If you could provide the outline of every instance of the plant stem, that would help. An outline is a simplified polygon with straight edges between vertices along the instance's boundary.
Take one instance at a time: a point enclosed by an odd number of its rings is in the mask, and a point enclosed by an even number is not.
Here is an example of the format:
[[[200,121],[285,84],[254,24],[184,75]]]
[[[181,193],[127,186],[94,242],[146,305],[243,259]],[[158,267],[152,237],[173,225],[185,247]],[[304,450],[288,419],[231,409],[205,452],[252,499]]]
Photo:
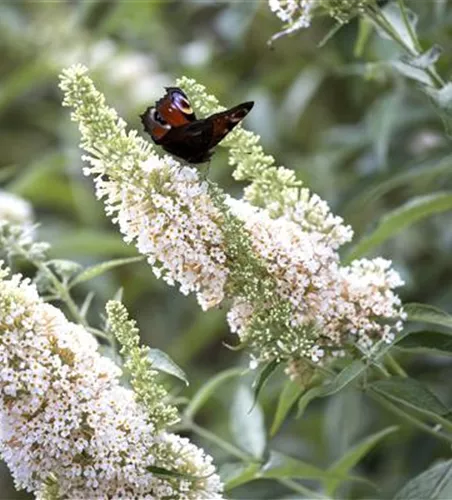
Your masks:
[[[404,0],[398,0],[398,3],[399,7],[403,20],[404,23],[413,44],[416,48],[418,52],[422,52],[422,48],[418,39],[408,18],[408,16]]]
[[[187,421],[189,422],[184,422],[187,429],[192,431],[201,437],[215,444],[232,455],[247,463],[255,461],[255,458],[244,452],[230,443],[226,441],[204,428],[191,421]]]
[[[370,389],[367,393],[376,401],[382,406],[392,413],[402,418],[418,428],[430,434],[436,438],[447,442],[452,445],[452,437],[449,436],[434,429],[420,420],[413,416],[405,412],[397,406],[393,404],[385,398],[379,395],[377,392]]]
[[[317,493],[297,482],[293,480],[285,478],[277,480],[279,483],[296,492],[304,495],[306,498],[313,499],[325,500],[329,498],[329,497],[324,496]]]
[[[277,481],[281,484],[294,491],[303,495],[307,498],[311,499],[326,500],[329,498],[314,491],[291,479],[285,478],[277,479]]]
[[[407,10],[405,4],[405,0],[398,0],[398,4],[402,15],[403,20],[409,34],[413,44],[418,52],[422,53],[423,50],[421,45],[410,21],[408,17]],[[445,83],[437,72],[433,65],[429,68],[427,68],[427,73],[428,71],[430,77],[437,81],[440,85],[441,88]]]
[[[248,463],[255,461],[255,458],[249,455],[233,445],[204,428],[191,421],[186,421],[179,430],[181,429],[190,430],[201,437],[213,443],[227,452],[245,462]],[[327,500],[328,497],[323,496],[288,478],[276,479],[281,484],[294,491],[310,498],[321,500]]]
[[[420,55],[421,48],[416,38],[414,32],[411,36],[412,28],[406,15],[406,9],[401,9],[403,18],[408,23],[407,28],[410,34],[410,38],[414,37],[413,43],[415,48],[409,46],[397,32],[392,25],[384,16],[379,8],[375,9],[371,7],[367,7],[365,11],[368,17],[397,44],[412,57],[416,57]],[[433,68],[427,68],[422,70],[429,78],[432,85],[438,89],[444,86],[444,81]]]
[[[80,324],[86,328],[90,327],[89,326],[84,317],[81,315],[77,306],[66,287],[62,284],[58,278],[49,267],[45,264],[41,262],[31,261],[39,270],[47,275],[58,293],[60,299],[65,303],[74,319]]]
[[[407,378],[408,376],[404,369],[399,365],[392,355],[388,353],[385,357],[385,360],[390,367],[391,367],[395,374],[396,374],[404,378]]]

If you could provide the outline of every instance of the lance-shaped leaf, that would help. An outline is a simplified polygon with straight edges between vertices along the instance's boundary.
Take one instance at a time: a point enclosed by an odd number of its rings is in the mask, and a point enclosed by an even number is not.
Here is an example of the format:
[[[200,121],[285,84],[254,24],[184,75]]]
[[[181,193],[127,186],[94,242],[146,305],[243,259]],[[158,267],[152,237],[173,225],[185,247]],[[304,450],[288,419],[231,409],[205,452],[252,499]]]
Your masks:
[[[258,460],[262,458],[266,445],[266,434],[262,410],[258,404],[253,404],[254,397],[252,392],[247,386],[240,384],[236,390],[231,409],[230,425],[232,433],[238,446]]]
[[[334,476],[347,476],[352,468],[364,457],[368,454],[373,447],[382,439],[388,435],[394,432],[398,429],[396,426],[392,426],[385,429],[366,438],[352,448],[342,457],[329,468],[329,472],[332,476],[326,482],[326,486],[327,494],[332,496],[341,482]]]
[[[435,500],[452,499],[452,459],[435,465],[409,481],[395,496],[393,500],[418,500],[422,499]]]
[[[427,415],[446,415],[449,411],[447,407],[426,387],[418,381],[412,378],[392,377],[391,379],[378,381],[371,384],[370,389],[374,390],[380,394],[392,400],[410,407]]]
[[[444,212],[452,209],[452,192],[439,192],[431,195],[421,196],[412,199],[402,206],[385,215],[380,221],[376,229],[369,235],[361,239],[348,255],[346,260],[349,262],[362,257],[405,228],[424,218],[428,217],[434,214]]]

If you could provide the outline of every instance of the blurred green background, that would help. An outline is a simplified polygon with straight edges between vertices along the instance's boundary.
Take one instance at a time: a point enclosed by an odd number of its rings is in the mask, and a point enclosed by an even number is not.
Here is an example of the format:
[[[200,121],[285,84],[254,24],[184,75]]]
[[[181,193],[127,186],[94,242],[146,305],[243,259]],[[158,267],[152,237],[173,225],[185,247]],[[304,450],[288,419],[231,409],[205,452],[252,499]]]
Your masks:
[[[83,178],[79,133],[62,106],[57,77],[62,68],[80,61],[89,67],[98,88],[133,128],[141,129],[138,115],[182,75],[197,78],[228,107],[249,99],[257,103],[244,125],[260,135],[265,149],[282,165],[294,169],[307,186],[322,197],[355,228],[356,240],[374,228],[383,215],[420,195],[451,188],[452,160],[450,142],[433,107],[416,86],[395,72],[390,62],[399,55],[392,43],[372,35],[360,56],[355,55],[359,24],[356,20],[345,26],[322,48],[317,47],[334,23],[326,18],[316,20],[311,28],[277,41],[271,50],[266,41],[282,27],[264,1],[96,1],[28,2],[0,2],[0,180],[2,188],[31,201],[39,227],[39,238],[52,244],[51,256],[90,265],[110,258],[137,255],[133,247],[125,245],[94,197],[91,180]],[[221,342],[235,343],[227,329],[224,309],[202,313],[193,297],[185,297],[154,277],[148,264],[140,263],[123,267],[75,289],[77,300],[82,301],[90,290],[96,292],[89,322],[99,326],[105,303],[122,286],[124,302],[138,322],[144,342],[167,352],[186,371],[191,383],[187,390],[175,380],[183,396],[190,396],[201,384],[223,369],[249,363],[245,355],[228,350]],[[394,418],[356,391],[350,390],[314,403],[300,420],[290,419],[271,443],[272,448],[326,468],[360,438],[394,423]],[[401,294],[404,301],[427,302],[451,311],[452,286],[452,227],[450,214],[445,213],[413,225],[379,247],[376,253],[392,260],[407,283]],[[437,458],[450,457],[450,450],[438,441],[405,426],[385,440],[363,460],[356,471],[378,485],[378,491],[363,483],[346,484],[342,492],[345,498],[389,497],[409,479],[430,465]],[[419,14],[419,31],[426,46],[439,42],[445,50],[438,67],[445,77],[450,74],[452,51],[452,10],[447,1],[414,1],[409,5]],[[447,404],[452,404],[450,358],[399,352],[399,357],[410,374],[426,383]],[[237,383],[231,380],[201,413],[198,422],[228,440],[234,440],[229,417]],[[276,482],[257,481],[231,491],[231,497],[239,499],[289,498],[290,491]],[[233,181],[225,152],[219,147],[210,167],[210,176],[228,191],[240,197],[243,186]],[[268,426],[284,376],[281,370],[260,396]],[[0,479],[0,499],[26,498],[24,493],[15,493],[8,471],[2,467]],[[217,447],[190,436],[215,456],[218,465],[229,459]]]

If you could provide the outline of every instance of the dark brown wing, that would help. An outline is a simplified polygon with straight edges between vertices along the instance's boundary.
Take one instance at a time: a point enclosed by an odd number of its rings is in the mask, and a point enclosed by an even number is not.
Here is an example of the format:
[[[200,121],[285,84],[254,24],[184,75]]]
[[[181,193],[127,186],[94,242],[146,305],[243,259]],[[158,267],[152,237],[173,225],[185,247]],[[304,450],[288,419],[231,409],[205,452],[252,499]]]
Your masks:
[[[217,113],[205,119],[197,120],[186,95],[179,88],[169,87],[164,97],[158,101],[154,107],[147,108],[141,116],[145,131],[149,133],[154,141],[163,147],[166,151],[191,163],[201,163],[209,160],[212,154],[212,149],[249,113],[253,106],[254,102],[247,102],[223,112]]]
[[[209,149],[215,146],[239,123],[243,120],[250,111],[254,105],[254,102],[245,102],[223,112],[217,113],[205,119],[213,123],[213,134],[209,145]]]
[[[160,143],[163,148],[168,152],[185,160],[191,163],[201,163],[207,161],[210,157],[210,144],[212,140],[214,128],[213,122],[207,120],[198,120],[189,124],[176,128],[170,130]]]
[[[213,153],[211,150],[246,116],[253,106],[254,102],[248,102],[239,105],[226,111],[215,114],[203,120],[197,120],[177,128],[172,128],[159,142],[166,151],[191,163],[202,163],[208,161]]]

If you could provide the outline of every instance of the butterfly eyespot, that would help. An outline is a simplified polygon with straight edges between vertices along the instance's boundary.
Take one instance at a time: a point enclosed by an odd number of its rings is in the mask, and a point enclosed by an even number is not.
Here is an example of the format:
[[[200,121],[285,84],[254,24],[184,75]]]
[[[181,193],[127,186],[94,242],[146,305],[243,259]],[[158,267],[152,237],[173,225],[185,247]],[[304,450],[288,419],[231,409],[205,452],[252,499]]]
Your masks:
[[[190,104],[186,98],[179,94],[177,94],[175,98],[176,102],[177,105],[180,110],[181,111],[187,114],[191,114],[194,112],[193,111]]]
[[[152,120],[158,123],[164,127],[165,128],[169,130],[171,127],[161,116],[156,109],[152,109],[151,114],[151,116]]]

